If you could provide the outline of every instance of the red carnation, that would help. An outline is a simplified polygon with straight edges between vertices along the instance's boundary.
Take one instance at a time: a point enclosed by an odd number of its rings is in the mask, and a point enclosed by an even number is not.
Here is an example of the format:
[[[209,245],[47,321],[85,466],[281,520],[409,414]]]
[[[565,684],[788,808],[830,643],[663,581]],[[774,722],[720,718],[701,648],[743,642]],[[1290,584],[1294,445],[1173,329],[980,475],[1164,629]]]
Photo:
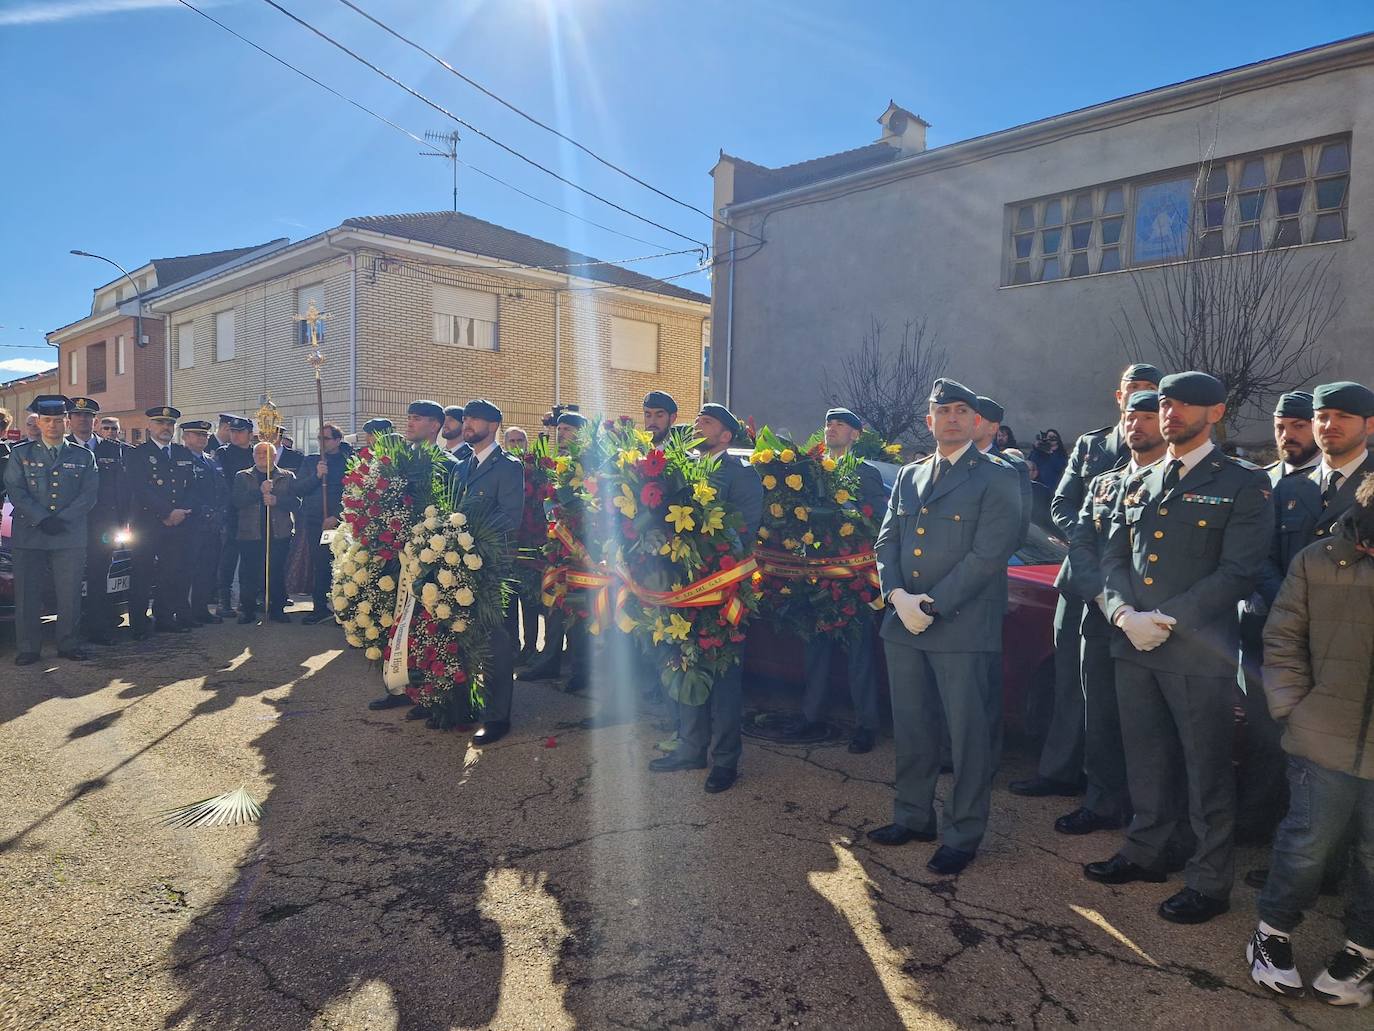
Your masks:
[[[374,504],[367,508],[367,514],[373,518],[378,518],[382,513],[382,509],[378,506]]]
[[[735,568],[738,564],[737,560],[733,557],[729,555],[725,555],[720,559],[719,568],[723,571],[727,571]]]
[[[420,702],[421,696],[419,689],[412,685],[408,685],[404,691],[413,704],[417,704]]]
[[[856,613],[856,607],[852,604],[843,605],[842,612],[849,617],[853,617]]]
[[[866,518],[872,518],[874,512],[873,505],[865,504],[860,508]]]
[[[445,675],[446,671],[446,665],[440,660],[435,660],[430,666],[430,671],[432,675],[439,676]]]
[[[432,646],[426,646],[422,654],[423,660],[427,663],[432,663],[437,654],[435,648]]]
[[[656,482],[648,482],[643,485],[640,492],[640,499],[643,504],[651,508],[657,508],[662,505],[664,499],[663,488]]]
[[[389,489],[390,485],[390,481],[385,478],[380,478],[377,482],[377,488],[382,491]]]
[[[445,647],[446,652],[451,655],[458,655],[459,647],[456,641],[449,641]]]
[[[457,684],[461,684],[467,682],[467,674],[462,669],[458,669],[453,675],[454,682]]]
[[[389,465],[391,462],[390,456],[382,455],[380,458],[381,463]]]

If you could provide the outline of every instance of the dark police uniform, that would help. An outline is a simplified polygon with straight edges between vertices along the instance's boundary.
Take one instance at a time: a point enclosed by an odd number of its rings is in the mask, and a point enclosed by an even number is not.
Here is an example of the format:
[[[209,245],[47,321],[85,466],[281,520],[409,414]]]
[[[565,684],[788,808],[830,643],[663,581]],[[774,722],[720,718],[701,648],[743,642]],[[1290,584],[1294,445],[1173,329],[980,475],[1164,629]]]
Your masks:
[[[85,573],[88,540],[87,517],[99,499],[99,476],[93,452],[63,439],[57,448],[48,448],[41,440],[20,442],[13,447],[5,471],[5,488],[13,507],[11,547],[16,594],[16,664],[28,664],[41,654],[41,621],[45,613],[44,595],[49,583],[54,591],[58,616],[57,629],[59,655],[82,659],[80,647],[81,584]],[[57,394],[36,397],[29,409],[43,415],[66,414],[67,399]],[[103,575],[98,586],[106,586]]]
[[[523,517],[524,495],[524,468],[519,458],[508,453],[497,443],[479,464],[475,453],[458,464],[456,480],[461,505],[466,509],[481,506],[495,515],[494,525],[509,534],[510,547],[514,547],[514,537]],[[484,724],[509,724],[513,695],[514,656],[512,642],[519,635],[518,612],[515,604],[507,604],[501,624],[492,634],[490,656],[484,678],[485,694],[482,716]],[[503,419],[499,408],[484,400],[473,400],[463,407],[468,416],[498,423]]]
[[[1211,901],[1227,900],[1234,877],[1232,840],[1236,795],[1231,762],[1238,647],[1237,604],[1251,593],[1269,545],[1273,517],[1267,476],[1211,448],[1186,474],[1170,456],[1125,481],[1102,563],[1109,622],[1114,624],[1127,606],[1144,613],[1156,610],[1177,620],[1166,640],[1151,651],[1138,651],[1124,635],[1112,641],[1129,791],[1136,812],[1119,856],[1147,870],[1161,871],[1167,846],[1184,816],[1177,804],[1180,776],[1187,773],[1188,815],[1199,845],[1187,865],[1186,885]],[[1170,397],[1171,381],[1201,374],[1184,374],[1161,382],[1161,397]]]
[[[239,572],[240,556],[237,513],[231,502],[226,502],[223,517],[223,533],[218,574],[219,614],[223,616],[232,610],[232,591],[235,578]],[[230,444],[221,445],[216,451],[215,458],[225,479],[226,497],[232,493],[232,485],[237,473],[254,465],[251,448]],[[243,429],[251,429],[252,423],[248,420],[235,416],[229,425]],[[244,601],[240,590],[240,604]]]
[[[210,612],[209,606],[216,601],[220,556],[223,540],[225,511],[230,502],[230,493],[221,468],[214,456],[208,449],[200,455],[191,450],[193,461],[191,495],[194,514],[187,522],[192,524],[188,557],[190,585],[190,617],[197,623],[220,622],[222,617]],[[181,425],[182,430],[209,429],[209,422],[188,422]]]
[[[881,630],[889,672],[896,756],[893,825],[921,835],[936,832],[934,797],[941,764],[941,734],[938,713],[943,708],[950,735],[954,773],[953,791],[944,808],[943,845],[970,856],[977,850],[986,829],[993,769],[988,652],[1001,653],[1002,621],[1007,602],[1007,562],[1019,543],[1021,509],[1019,475],[1002,459],[981,453],[971,443],[954,464],[936,454],[901,468],[875,545],[884,598],[900,589],[934,598],[935,619],[923,633],[911,635],[895,611],[889,610]],[[950,392],[950,381],[937,380],[933,404],[964,399]]]
[[[87,517],[86,589],[83,601],[83,629],[87,639],[104,644],[113,643],[112,634],[120,621],[111,603],[108,589],[108,576],[116,546],[116,536],[128,523],[128,500],[125,463],[126,449],[119,442],[94,435],[84,444],[69,433],[68,442],[85,447],[95,455],[99,476],[99,493],[96,506]],[[70,398],[70,411],[99,413],[99,405],[91,398]]]
[[[173,441],[165,450],[150,438],[131,450],[126,458],[131,504],[130,518],[136,541],[129,606],[131,629],[137,639],[148,635],[148,605],[152,601],[157,630],[181,632],[194,626],[189,600],[190,582],[190,550],[195,527],[193,484],[195,462],[190,450]],[[179,419],[180,411],[167,405],[147,409],[149,419]],[[164,520],[176,509],[189,510],[191,514],[177,526],[166,526]]]

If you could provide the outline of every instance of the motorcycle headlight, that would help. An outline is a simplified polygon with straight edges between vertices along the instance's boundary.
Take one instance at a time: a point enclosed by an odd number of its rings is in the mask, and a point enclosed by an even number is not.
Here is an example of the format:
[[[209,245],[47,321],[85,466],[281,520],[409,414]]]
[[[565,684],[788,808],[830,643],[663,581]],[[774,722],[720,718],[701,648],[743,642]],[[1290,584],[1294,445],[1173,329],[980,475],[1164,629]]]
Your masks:
[[[114,533],[112,541],[115,546],[127,548],[133,541],[133,534],[127,529],[120,529]]]

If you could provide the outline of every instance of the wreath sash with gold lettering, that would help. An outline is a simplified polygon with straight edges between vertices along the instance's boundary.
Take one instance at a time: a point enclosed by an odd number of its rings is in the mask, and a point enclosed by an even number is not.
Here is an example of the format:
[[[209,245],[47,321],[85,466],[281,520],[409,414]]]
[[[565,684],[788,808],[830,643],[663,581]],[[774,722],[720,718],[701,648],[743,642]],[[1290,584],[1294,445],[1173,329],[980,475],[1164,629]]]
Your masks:
[[[875,588],[880,588],[880,579],[877,571],[876,554],[872,549],[846,556],[801,557],[789,553],[757,546],[754,553],[759,570],[766,575],[789,580],[812,579],[849,579],[859,576]],[[884,605],[881,594],[869,605],[876,610]]]

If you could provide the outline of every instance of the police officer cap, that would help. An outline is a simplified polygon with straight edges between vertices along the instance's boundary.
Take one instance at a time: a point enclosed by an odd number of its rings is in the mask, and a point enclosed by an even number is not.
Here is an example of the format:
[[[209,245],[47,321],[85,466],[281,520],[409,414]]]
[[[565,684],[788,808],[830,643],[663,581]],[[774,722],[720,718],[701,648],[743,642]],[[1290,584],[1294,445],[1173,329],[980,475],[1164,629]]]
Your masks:
[[[383,418],[375,418],[365,422],[362,428],[364,432],[375,435],[390,432],[393,428],[393,424],[391,420]]]
[[[1122,374],[1121,378],[1122,382],[1139,381],[1160,384],[1163,378],[1159,368],[1147,363],[1136,363],[1127,367]]]
[[[154,406],[145,410],[145,416],[150,419],[156,421],[163,421],[167,420],[174,421],[178,420],[181,416],[180,410],[170,406]]]
[[[476,399],[468,402],[464,409],[467,417],[484,420],[489,422],[500,423],[503,419],[503,414],[500,408],[488,400],[482,399]]]
[[[1004,420],[1005,413],[1003,407],[990,397],[978,395],[976,407],[979,415],[986,421],[1000,423]]]
[[[217,417],[220,424],[231,424],[239,417],[231,413],[220,412]]]
[[[1125,411],[1130,412],[1136,411],[1159,412],[1159,392],[1150,390],[1133,391],[1127,400]]]
[[[827,423],[830,421],[835,420],[843,422],[857,430],[862,430],[862,423],[859,417],[853,412],[847,408],[837,407],[827,411],[825,419]]]
[[[1226,398],[1225,386],[1215,377],[1200,371],[1189,371],[1169,375],[1160,380],[1158,393],[1161,399],[1168,398],[1185,404],[1199,406],[1210,406],[1224,403]]]
[[[738,440],[741,430],[740,424],[734,414],[723,405],[716,403],[705,403],[700,410],[700,414],[715,419],[731,432],[734,439]]]
[[[645,396],[642,407],[646,409],[662,409],[675,415],[678,411],[678,405],[674,398],[666,392],[658,390],[652,390]]]
[[[977,411],[978,405],[978,396],[971,390],[954,379],[941,378],[934,381],[929,399],[930,403],[940,405],[947,404],[964,403]]]
[[[1313,390],[1313,409],[1334,408],[1364,418],[1374,417],[1374,392],[1360,383],[1349,381],[1342,381],[1318,386]]]
[[[231,431],[248,431],[252,429],[252,423],[249,419],[239,416],[233,415],[229,415],[226,420],[222,414],[221,419],[227,422]]]
[[[81,412],[95,414],[100,411],[100,406],[95,400],[85,397],[72,397],[68,399],[68,409],[69,413]]]
[[[570,411],[561,413],[556,420],[556,425],[561,426],[565,425],[574,427],[579,429],[585,426],[587,422],[586,418],[579,413]]]
[[[27,407],[28,412],[43,416],[66,415],[69,407],[69,399],[63,395],[39,395],[34,398]]]
[[[1314,414],[1313,401],[1313,394],[1306,391],[1292,391],[1281,394],[1277,401],[1273,414],[1275,418],[1291,418],[1307,420],[1311,420]]]
[[[443,407],[431,400],[416,400],[408,404],[407,415],[416,415],[435,419],[437,421],[443,421],[444,413]]]
[[[460,421],[464,418],[465,410],[463,406],[457,405],[444,406],[443,412],[444,416],[450,418]]]
[[[204,420],[193,420],[180,423],[180,428],[182,432],[190,431],[209,432],[211,428],[211,422]]]

